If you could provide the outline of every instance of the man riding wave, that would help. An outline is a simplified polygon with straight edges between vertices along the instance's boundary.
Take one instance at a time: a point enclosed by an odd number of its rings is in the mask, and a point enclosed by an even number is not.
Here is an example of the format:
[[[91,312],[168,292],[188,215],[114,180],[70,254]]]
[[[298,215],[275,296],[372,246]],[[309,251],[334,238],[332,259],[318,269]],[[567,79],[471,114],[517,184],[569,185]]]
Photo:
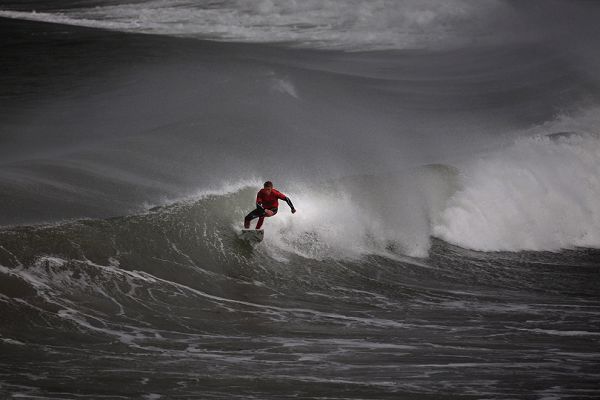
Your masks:
[[[264,182],[264,187],[258,192],[256,200],[256,209],[249,213],[244,220],[244,229],[250,229],[250,221],[256,218],[259,218],[255,229],[261,229],[265,217],[270,217],[276,214],[278,210],[278,200],[280,199],[285,201],[291,209],[292,214],[293,213],[297,212],[290,199],[284,194],[273,188],[273,185],[271,181]]]

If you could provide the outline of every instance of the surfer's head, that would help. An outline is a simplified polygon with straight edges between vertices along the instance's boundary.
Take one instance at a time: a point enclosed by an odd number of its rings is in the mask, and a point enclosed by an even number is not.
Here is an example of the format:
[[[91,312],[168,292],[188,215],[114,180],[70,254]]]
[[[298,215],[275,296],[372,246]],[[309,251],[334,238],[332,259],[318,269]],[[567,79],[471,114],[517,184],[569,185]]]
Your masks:
[[[263,186],[264,190],[267,190],[265,191],[270,192],[272,190],[273,186],[272,182],[270,181],[266,181]]]

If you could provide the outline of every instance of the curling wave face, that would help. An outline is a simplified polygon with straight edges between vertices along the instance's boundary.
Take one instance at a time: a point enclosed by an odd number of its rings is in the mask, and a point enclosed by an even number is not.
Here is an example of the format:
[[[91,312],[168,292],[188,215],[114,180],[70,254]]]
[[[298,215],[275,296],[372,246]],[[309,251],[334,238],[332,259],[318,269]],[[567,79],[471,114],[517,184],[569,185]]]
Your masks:
[[[293,216],[284,204],[277,216],[266,220],[267,233],[263,248],[265,258],[282,261],[292,256],[318,260],[331,259],[350,260],[369,255],[427,257],[433,236],[463,247],[485,251],[554,250],[577,247],[600,247],[600,209],[596,200],[600,194],[600,141],[597,135],[569,133],[517,139],[513,144],[459,163],[455,166],[429,165],[394,174],[357,176],[306,185],[300,182],[281,189],[294,200],[299,212]],[[107,240],[115,235],[126,234],[124,249],[137,247],[138,238],[146,240],[161,232],[159,249],[169,249],[172,238],[181,238],[191,252],[199,252],[213,259],[238,259],[236,233],[253,200],[260,180],[256,179],[223,186],[222,190],[202,192],[169,206],[157,207],[147,214],[106,220],[62,224],[54,228],[22,228],[28,231],[73,232],[72,241],[80,234],[103,249]]]
[[[298,215],[274,219],[271,224],[276,232],[269,243],[277,248],[295,252],[305,257],[332,258],[359,257],[366,254],[401,254],[417,257],[427,257],[432,236],[462,247],[482,251],[519,251],[523,250],[554,251],[578,247],[600,248],[600,149],[600,137],[596,134],[567,132],[557,134],[532,136],[518,139],[502,148],[462,160],[454,166],[432,165],[413,169],[402,174],[348,178],[319,190],[305,190],[298,188],[298,203],[307,205],[304,212]]]

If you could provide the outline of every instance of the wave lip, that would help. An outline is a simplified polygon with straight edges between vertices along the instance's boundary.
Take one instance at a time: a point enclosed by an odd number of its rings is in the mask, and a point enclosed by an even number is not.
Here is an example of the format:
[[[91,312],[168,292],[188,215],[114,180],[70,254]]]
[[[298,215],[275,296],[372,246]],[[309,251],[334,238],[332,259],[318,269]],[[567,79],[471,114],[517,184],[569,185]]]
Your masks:
[[[600,144],[598,136],[587,134],[553,136],[539,136],[517,140],[514,145],[470,162],[462,173],[463,187],[449,201],[433,229],[434,235],[448,242],[471,249],[489,251],[545,250],[549,251],[577,247],[600,247]]]

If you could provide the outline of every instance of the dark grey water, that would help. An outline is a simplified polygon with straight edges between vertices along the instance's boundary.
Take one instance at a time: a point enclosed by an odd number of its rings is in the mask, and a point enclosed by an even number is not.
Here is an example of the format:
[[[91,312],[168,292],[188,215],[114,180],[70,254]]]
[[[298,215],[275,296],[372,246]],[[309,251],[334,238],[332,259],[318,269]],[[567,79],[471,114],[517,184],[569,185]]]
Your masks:
[[[598,250],[578,250],[561,252],[488,253],[470,252],[435,240],[427,258],[419,259],[367,256],[357,260],[309,259],[292,254],[276,261],[266,247],[253,248],[237,239],[225,212],[215,211],[217,201],[226,211],[252,194],[248,190],[232,196],[212,197],[190,205],[158,210],[149,215],[77,223],[45,228],[19,228],[1,233],[2,287],[2,390],[6,395],[41,396],[48,398],[157,397],[172,398],[334,398],[338,399],[418,397],[423,398],[595,398],[599,395],[598,378],[600,314]]]
[[[0,28],[0,315],[0,397],[65,399],[86,398],[321,399],[496,398],[559,399],[600,397],[600,202],[599,84],[596,53],[598,8],[591,3],[534,3],[457,1],[451,6],[433,2],[364,3],[351,1],[298,6],[287,2],[250,7],[235,1],[166,4],[141,1],[133,8],[121,2],[9,2],[0,7]],[[268,178],[293,199],[299,213],[291,215],[285,205],[266,223],[265,241],[254,248],[236,237],[244,215],[252,208],[256,190]],[[109,31],[64,25],[59,22],[113,29]]]

